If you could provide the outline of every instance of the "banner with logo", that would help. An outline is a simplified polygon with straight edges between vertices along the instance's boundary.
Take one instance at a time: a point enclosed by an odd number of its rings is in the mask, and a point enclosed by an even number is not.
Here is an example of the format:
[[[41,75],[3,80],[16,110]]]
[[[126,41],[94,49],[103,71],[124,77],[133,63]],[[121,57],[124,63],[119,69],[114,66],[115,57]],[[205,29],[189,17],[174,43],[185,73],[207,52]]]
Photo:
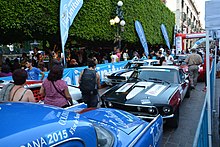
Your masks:
[[[100,77],[101,84],[104,84],[105,73],[117,71],[123,68],[129,61],[123,61],[115,63],[97,64],[96,69],[97,72],[99,73]],[[70,85],[74,85],[78,86],[79,84],[78,82],[80,74],[85,68],[88,68],[88,66],[82,66],[84,67],[67,68],[64,69],[63,73],[63,77],[62,79],[67,82],[66,83]],[[9,77],[0,77],[0,82],[2,79],[2,82],[6,81],[13,81],[12,76],[7,76]],[[45,76],[44,78],[45,80],[48,76],[48,73],[50,72],[44,72]],[[39,80],[41,77],[41,75],[39,75]]]
[[[60,3],[60,30],[61,38],[62,50],[64,58],[65,59],[64,48],[66,42],[68,37],[69,27],[71,26],[74,19],[78,12],[82,6],[83,4],[83,0],[61,0]],[[64,61],[64,66],[65,64],[65,60]]]
[[[164,24],[161,24],[161,30],[167,46],[170,50],[170,44],[168,34],[166,28]]]
[[[144,49],[145,54],[147,57],[149,53],[148,48],[147,42],[144,32],[143,28],[141,24],[137,19],[135,22],[135,28],[139,37],[141,43]]]
[[[176,39],[176,44],[175,42],[176,46],[176,55],[183,53],[182,52],[182,37],[181,36],[177,36]]]

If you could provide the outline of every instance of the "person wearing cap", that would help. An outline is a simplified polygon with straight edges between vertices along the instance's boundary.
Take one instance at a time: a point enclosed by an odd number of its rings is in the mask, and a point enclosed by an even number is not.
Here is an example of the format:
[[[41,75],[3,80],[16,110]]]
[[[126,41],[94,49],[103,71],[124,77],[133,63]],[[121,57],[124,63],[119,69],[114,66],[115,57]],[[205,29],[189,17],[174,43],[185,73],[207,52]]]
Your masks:
[[[191,54],[189,55],[188,56],[185,60],[185,61],[187,64],[188,65],[189,77],[191,84],[191,88],[194,89],[195,89],[196,84],[197,86],[198,71],[199,67],[198,67],[201,63],[202,65],[202,59],[200,55],[196,53],[196,49],[194,48],[191,49]]]

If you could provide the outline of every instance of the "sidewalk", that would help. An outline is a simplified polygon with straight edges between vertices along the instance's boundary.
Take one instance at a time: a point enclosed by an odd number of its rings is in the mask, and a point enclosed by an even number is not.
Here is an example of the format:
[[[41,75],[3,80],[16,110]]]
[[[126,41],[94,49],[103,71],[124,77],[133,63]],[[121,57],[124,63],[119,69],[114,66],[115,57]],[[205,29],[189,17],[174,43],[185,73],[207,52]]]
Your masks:
[[[219,126],[220,128],[219,123],[219,106],[220,90],[220,79],[216,79],[215,92],[215,106],[214,108],[216,112],[213,113],[213,118],[212,131],[213,129],[212,136],[213,140],[212,142],[212,146],[215,147],[219,147],[220,145]]]

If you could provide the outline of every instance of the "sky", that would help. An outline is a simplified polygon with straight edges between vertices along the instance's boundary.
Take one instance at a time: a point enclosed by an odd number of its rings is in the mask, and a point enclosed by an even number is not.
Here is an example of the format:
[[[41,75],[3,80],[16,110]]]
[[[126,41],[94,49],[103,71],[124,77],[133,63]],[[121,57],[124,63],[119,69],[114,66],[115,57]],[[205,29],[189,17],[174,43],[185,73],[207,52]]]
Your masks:
[[[197,8],[198,6],[198,10],[200,13],[200,17],[201,23],[203,28],[205,28],[205,1],[208,1],[206,0],[195,0],[196,6]]]

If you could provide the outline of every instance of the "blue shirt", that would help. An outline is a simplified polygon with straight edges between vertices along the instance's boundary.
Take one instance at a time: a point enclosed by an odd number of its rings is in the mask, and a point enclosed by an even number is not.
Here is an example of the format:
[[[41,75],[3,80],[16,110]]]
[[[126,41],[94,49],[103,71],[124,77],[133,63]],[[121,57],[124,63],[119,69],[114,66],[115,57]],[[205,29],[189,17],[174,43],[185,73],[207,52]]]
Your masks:
[[[41,72],[41,70],[35,67],[32,67],[31,71],[30,69],[28,69],[26,70],[28,75],[28,80],[39,80],[39,75]]]

